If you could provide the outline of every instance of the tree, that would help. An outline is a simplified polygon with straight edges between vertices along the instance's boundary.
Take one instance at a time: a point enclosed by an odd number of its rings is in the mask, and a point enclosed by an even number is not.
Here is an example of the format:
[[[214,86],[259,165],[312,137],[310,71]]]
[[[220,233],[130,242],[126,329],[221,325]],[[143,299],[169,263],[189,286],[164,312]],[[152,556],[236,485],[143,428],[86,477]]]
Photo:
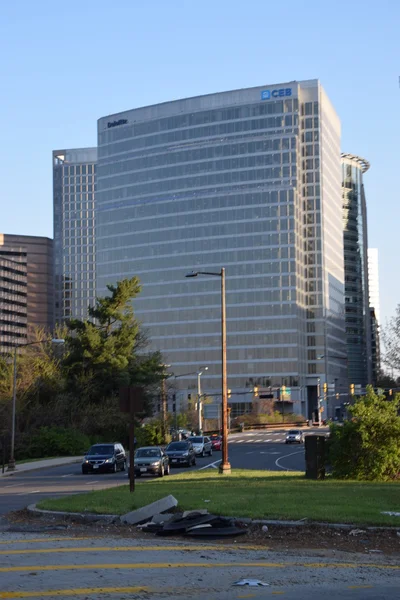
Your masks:
[[[385,348],[384,359],[385,364],[391,369],[400,370],[400,303],[396,308],[395,314],[389,321],[382,331],[382,340]]]
[[[352,420],[346,421],[342,425],[334,424],[330,427],[331,434],[328,444],[328,461],[332,468],[333,477],[366,480],[392,480],[400,477],[400,418],[398,414],[400,405],[400,395],[389,401],[383,396],[375,394],[372,387],[368,385],[366,396],[358,398],[353,406],[347,408]]]
[[[144,354],[143,350],[147,342],[147,338],[141,330],[133,312],[132,301],[140,292],[141,288],[137,276],[118,282],[116,286],[108,285],[109,296],[97,298],[95,306],[89,308],[89,319],[85,320],[72,319],[69,323],[69,333],[66,339],[66,354],[63,363],[70,390],[86,401],[99,403],[111,395],[116,395],[120,386],[137,385],[148,387],[157,384],[161,379],[163,370],[159,353]]]

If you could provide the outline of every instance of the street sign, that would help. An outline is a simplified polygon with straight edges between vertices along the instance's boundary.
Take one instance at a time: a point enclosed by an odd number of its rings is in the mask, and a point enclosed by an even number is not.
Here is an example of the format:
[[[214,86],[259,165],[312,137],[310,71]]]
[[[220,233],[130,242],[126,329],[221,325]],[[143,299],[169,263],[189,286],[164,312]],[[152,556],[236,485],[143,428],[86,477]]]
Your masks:
[[[130,386],[120,388],[119,393],[119,403],[121,412],[127,413],[131,413],[131,403],[133,403],[133,413],[142,412],[144,408],[143,388]]]
[[[135,413],[143,411],[144,407],[144,392],[143,388],[130,386],[128,387],[121,387],[119,391],[120,408],[121,412],[129,414],[129,453],[130,459],[129,470],[130,492],[134,492],[135,487],[134,474],[134,447],[135,443],[134,426]]]

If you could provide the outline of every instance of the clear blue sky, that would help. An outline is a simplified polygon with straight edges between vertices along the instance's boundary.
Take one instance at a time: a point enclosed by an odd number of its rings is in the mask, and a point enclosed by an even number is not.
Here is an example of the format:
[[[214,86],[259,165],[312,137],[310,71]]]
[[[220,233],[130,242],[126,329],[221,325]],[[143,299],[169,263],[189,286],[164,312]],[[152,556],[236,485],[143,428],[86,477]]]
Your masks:
[[[20,0],[2,2],[0,8],[1,144],[0,148],[1,232],[52,236],[52,187],[51,154],[53,149],[96,145],[96,118],[122,110],[188,96],[245,87],[312,78],[320,79],[342,120],[342,151],[358,154],[371,162],[371,168],[365,177],[369,223],[369,245],[380,251],[381,311],[385,318],[391,315],[400,299],[399,259],[396,250],[400,219],[399,185],[400,163],[400,92],[398,80],[400,73],[400,3],[396,0],[287,0],[280,2],[269,0],[145,0],[107,0],[71,0],[67,2]]]

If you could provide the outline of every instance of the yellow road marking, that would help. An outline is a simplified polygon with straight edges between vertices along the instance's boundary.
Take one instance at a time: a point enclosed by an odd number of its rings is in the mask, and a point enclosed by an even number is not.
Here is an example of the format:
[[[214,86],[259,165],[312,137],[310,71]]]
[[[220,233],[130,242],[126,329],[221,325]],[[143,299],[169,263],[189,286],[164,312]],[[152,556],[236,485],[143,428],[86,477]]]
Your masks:
[[[0,545],[19,544],[38,543],[42,543],[64,541],[75,541],[93,539],[99,539],[98,537],[94,537],[90,536],[91,537],[70,537],[48,538],[26,539],[27,540],[22,539],[6,541],[0,541]]]
[[[136,586],[134,587],[121,587],[99,588],[80,588],[61,590],[51,590],[31,592],[0,592],[0,599],[25,598],[30,598],[39,597],[39,598],[51,596],[73,596],[78,595],[99,594],[122,593],[134,593],[147,592],[151,591],[149,587],[141,586]]]
[[[371,589],[374,587],[371,585],[357,585],[353,586],[348,586],[348,589]]]
[[[286,593],[282,591],[274,591],[270,593],[273,595],[283,595]]]
[[[179,550],[188,551],[217,550],[220,551],[221,549],[228,550],[236,549],[237,550],[260,550],[260,547],[254,546],[218,546],[214,545],[206,546],[195,545],[191,546],[120,546],[114,547],[110,546],[96,547],[69,547],[14,550],[0,550],[0,555],[12,555],[33,554],[56,553],[94,552],[111,551],[181,551]],[[268,547],[263,547],[263,550],[268,550]]]
[[[121,563],[93,564],[61,565],[41,565],[9,567],[0,567],[0,572],[50,571],[71,570],[120,569],[153,569],[182,568],[204,568],[204,569],[245,567],[252,568],[256,567],[263,568],[278,568],[299,567],[317,569],[327,569],[332,568],[353,569],[360,568],[390,570],[400,570],[400,565],[343,563],[308,563],[290,562],[284,563],[250,562],[199,563],[176,563],[172,562],[166,563]]]

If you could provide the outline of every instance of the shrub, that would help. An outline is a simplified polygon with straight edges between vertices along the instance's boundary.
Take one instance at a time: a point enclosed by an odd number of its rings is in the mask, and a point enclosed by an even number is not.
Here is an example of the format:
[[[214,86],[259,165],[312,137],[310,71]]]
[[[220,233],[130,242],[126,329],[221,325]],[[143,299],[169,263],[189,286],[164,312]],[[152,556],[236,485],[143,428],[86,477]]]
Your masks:
[[[400,475],[400,419],[398,412],[400,401],[399,395],[395,400],[387,401],[384,396],[379,396],[375,394],[371,386],[368,386],[366,396],[358,399],[353,406],[347,408],[351,418],[342,425],[334,424],[330,426],[331,435],[328,442],[327,455],[328,462],[331,467],[333,476],[339,478],[348,478],[362,480],[372,480],[381,481],[397,479]]]
[[[66,429],[51,427],[43,427],[31,436],[26,446],[19,449],[19,458],[40,458],[48,456],[73,456],[83,454],[91,446],[89,437],[79,431],[72,429]]]

